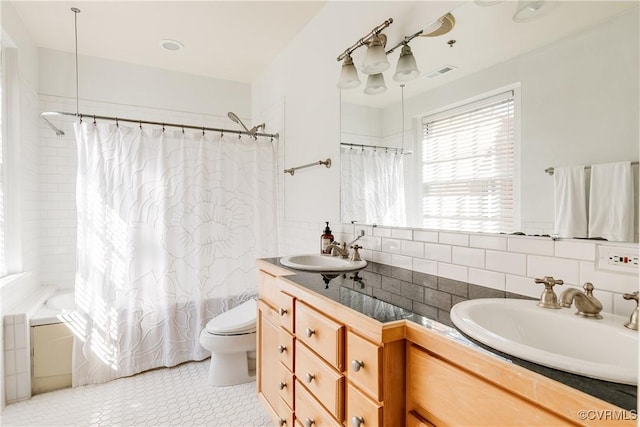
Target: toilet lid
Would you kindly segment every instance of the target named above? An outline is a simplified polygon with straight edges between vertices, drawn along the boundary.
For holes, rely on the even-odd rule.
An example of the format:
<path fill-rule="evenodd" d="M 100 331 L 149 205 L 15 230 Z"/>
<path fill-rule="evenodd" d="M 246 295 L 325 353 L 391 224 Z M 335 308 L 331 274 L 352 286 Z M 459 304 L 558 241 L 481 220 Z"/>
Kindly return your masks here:
<path fill-rule="evenodd" d="M 251 332 L 256 330 L 256 321 L 257 303 L 255 299 L 250 299 L 242 304 L 223 313 L 217 316 L 208 322 L 205 329 L 212 334 L 225 334 Z"/>

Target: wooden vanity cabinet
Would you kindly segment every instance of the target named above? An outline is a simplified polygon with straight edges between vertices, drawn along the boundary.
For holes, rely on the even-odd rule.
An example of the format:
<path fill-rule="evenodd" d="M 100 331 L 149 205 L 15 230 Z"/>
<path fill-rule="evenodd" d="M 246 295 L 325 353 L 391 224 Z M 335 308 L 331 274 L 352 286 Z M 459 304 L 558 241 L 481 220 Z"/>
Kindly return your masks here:
<path fill-rule="evenodd" d="M 625 419 L 582 420 L 578 418 L 580 411 L 588 410 L 620 416 L 622 409 L 553 380 L 471 348 L 418 324 L 403 320 L 383 324 L 286 279 L 291 272 L 269 263 L 258 261 L 261 270 L 259 278 L 257 381 L 258 393 L 277 425 L 298 426 L 389 426 L 427 427 L 451 425 L 635 425 L 632 413 Z"/>

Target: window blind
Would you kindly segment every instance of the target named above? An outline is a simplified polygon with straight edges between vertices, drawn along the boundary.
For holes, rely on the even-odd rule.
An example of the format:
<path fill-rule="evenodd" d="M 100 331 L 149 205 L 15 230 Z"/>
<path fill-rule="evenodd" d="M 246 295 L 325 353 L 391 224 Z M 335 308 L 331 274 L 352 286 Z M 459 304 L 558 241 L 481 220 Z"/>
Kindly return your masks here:
<path fill-rule="evenodd" d="M 484 100 L 422 118 L 423 133 L 422 146 L 422 205 L 423 227 L 428 228 L 480 232 L 509 232 L 513 231 L 514 207 L 514 94 L 510 91 Z"/>

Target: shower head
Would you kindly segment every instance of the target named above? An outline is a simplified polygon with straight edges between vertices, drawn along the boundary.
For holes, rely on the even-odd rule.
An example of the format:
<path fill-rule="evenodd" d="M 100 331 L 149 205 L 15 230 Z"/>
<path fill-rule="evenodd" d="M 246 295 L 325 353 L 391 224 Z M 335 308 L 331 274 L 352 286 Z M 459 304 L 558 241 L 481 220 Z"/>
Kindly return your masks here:
<path fill-rule="evenodd" d="M 244 124 L 236 114 L 232 112 L 228 112 L 228 117 L 233 121 L 241 125 L 244 130 L 250 133 L 252 132 L 244 125 Z"/>
<path fill-rule="evenodd" d="M 264 132 L 265 127 L 265 123 L 263 123 L 252 127 L 249 131 L 250 134 L 254 134 L 258 132 L 261 128 Z"/>

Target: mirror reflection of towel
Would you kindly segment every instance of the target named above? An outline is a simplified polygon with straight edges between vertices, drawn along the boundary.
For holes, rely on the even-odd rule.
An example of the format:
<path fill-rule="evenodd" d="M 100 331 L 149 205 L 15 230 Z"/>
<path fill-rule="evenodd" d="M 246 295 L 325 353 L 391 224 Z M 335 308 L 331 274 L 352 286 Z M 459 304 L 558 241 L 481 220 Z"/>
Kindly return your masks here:
<path fill-rule="evenodd" d="M 554 167 L 554 197 L 555 219 L 554 233 L 560 237 L 571 238 L 583 238 L 587 237 L 587 204 L 585 184 L 585 171 L 584 166 L 571 166 L 567 167 Z"/>
<path fill-rule="evenodd" d="M 634 241 L 634 189 L 633 174 L 630 161 L 593 165 L 591 171 L 590 197 L 589 204 L 589 238 L 601 237 L 611 241 Z"/>

